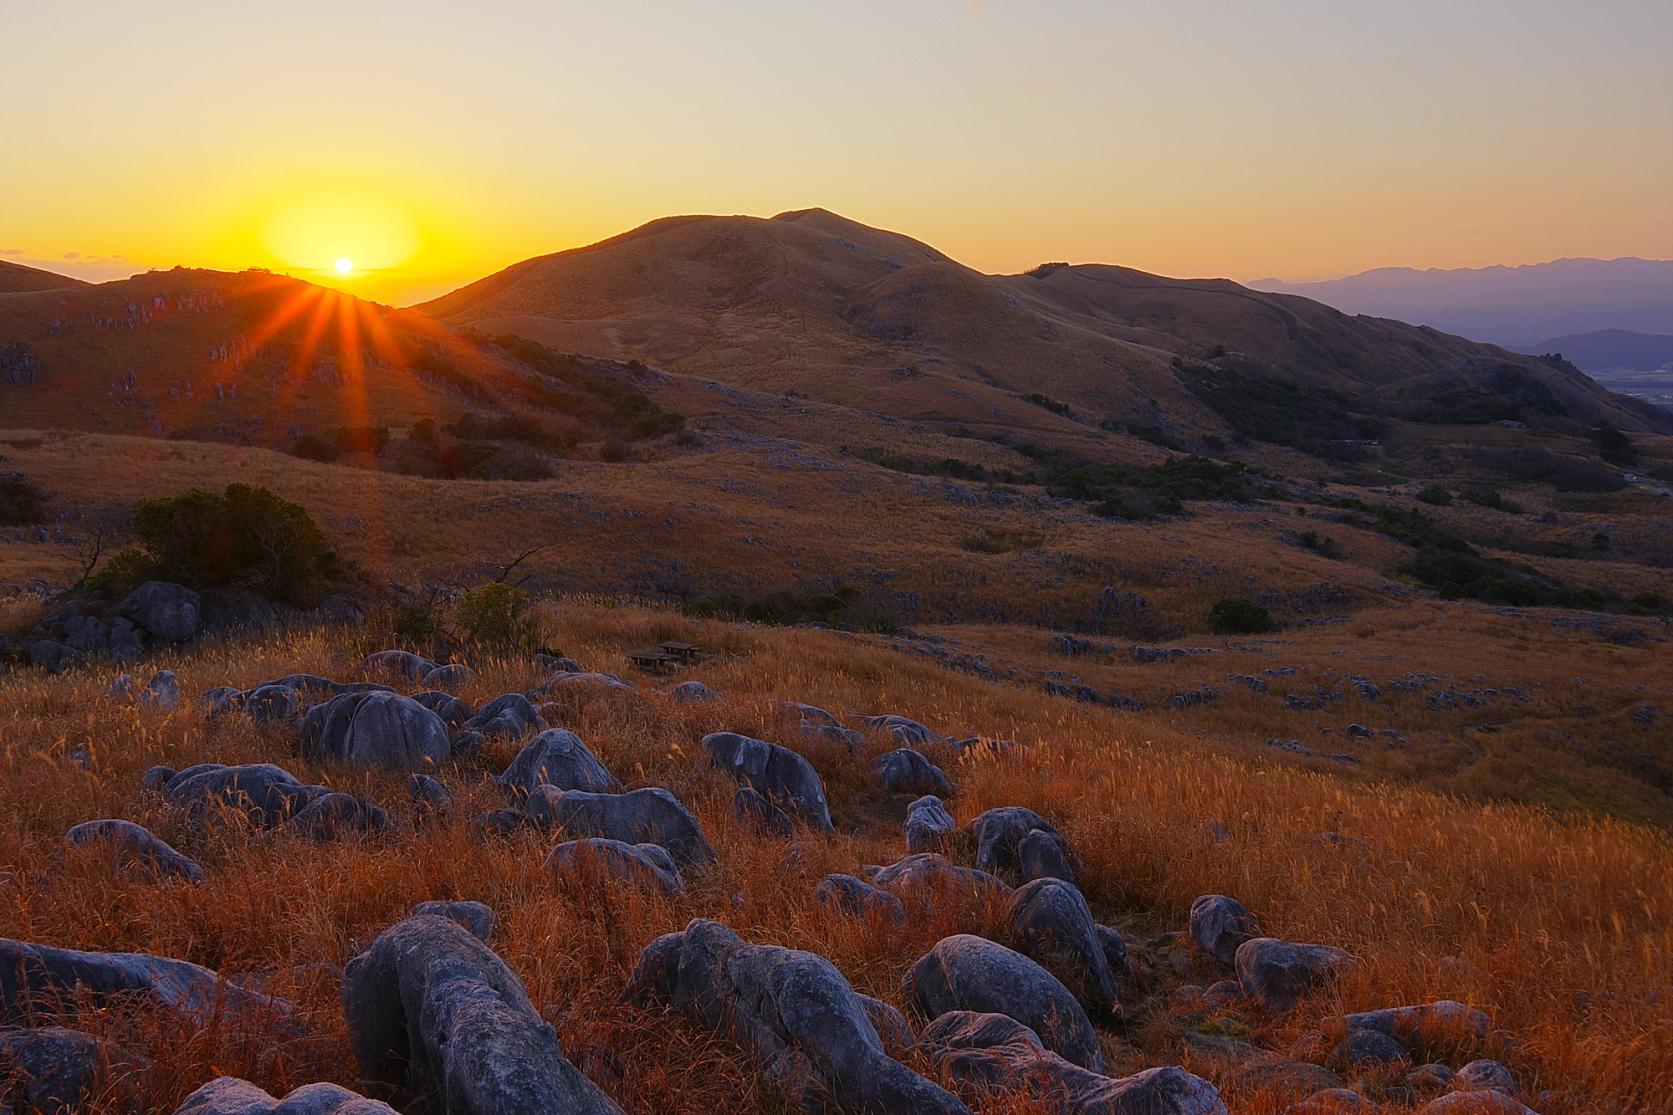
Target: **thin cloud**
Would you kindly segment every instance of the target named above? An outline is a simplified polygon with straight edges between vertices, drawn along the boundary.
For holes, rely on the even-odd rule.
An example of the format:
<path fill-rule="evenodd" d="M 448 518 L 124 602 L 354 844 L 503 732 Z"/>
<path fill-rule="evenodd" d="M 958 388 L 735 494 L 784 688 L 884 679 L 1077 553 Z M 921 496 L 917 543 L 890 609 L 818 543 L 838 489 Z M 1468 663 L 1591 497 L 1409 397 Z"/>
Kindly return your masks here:
<path fill-rule="evenodd" d="M 19 257 L 24 254 L 23 250 L 18 248 L 9 248 L 5 249 L 0 249 L 0 256 L 9 257 Z"/>

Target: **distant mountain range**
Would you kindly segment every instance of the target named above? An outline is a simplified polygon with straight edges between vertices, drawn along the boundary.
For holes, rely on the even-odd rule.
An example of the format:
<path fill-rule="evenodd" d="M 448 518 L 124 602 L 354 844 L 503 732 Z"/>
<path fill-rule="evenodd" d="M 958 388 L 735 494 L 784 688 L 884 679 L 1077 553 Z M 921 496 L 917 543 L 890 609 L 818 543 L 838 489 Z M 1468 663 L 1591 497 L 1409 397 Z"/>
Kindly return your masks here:
<path fill-rule="evenodd" d="M 1551 338 L 1522 350 L 1534 354 L 1559 353 L 1587 373 L 1605 373 L 1619 371 L 1642 371 L 1673 370 L 1673 335 L 1640 333 L 1627 330 L 1611 329 Z"/>
<path fill-rule="evenodd" d="M 1553 339 L 1610 330 L 1673 335 L 1673 262 L 1630 258 L 1607 260 L 1579 258 L 1530 265 L 1456 269 L 1381 268 L 1340 279 L 1319 282 L 1287 283 L 1277 279 L 1256 280 L 1247 285 L 1259 290 L 1306 296 L 1350 313 L 1393 318 L 1524 351 L 1539 350 Z"/>

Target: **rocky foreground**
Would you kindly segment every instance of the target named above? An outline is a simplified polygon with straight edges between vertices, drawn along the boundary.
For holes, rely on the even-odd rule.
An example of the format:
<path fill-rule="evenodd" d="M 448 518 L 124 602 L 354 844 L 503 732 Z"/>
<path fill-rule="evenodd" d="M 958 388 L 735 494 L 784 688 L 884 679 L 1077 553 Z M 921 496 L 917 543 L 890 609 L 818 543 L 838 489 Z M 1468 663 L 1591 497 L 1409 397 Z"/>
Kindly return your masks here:
<path fill-rule="evenodd" d="M 1247 1018 L 1246 1032 L 1281 1032 L 1286 1018 L 1361 962 L 1331 942 L 1289 941 L 1261 932 L 1261 916 L 1230 894 L 1202 894 L 1176 931 L 1142 941 L 1097 920 L 1079 882 L 1085 866 L 1073 842 L 1026 801 L 984 809 L 960 826 L 949 806 L 960 793 L 955 774 L 974 762 L 1030 762 L 1028 747 L 983 737 L 952 738 L 904 715 L 862 715 L 780 700 L 773 712 L 794 731 L 777 743 L 726 730 L 679 742 L 697 766 L 724 773 L 736 785 L 726 817 L 743 832 L 782 843 L 785 873 L 838 833 L 823 779 L 803 749 L 881 794 L 909 796 L 893 862 L 823 874 L 811 887 L 817 917 L 854 920 L 883 937 L 929 918 L 965 924 L 909 962 L 895 1005 L 857 991 L 837 965 L 817 952 L 751 941 L 748 927 L 701 916 L 645 946 L 618 997 L 623 1007 L 656 1012 L 746 1050 L 771 1109 L 908 1112 L 1035 1111 L 1113 1115 L 1211 1115 L 1229 1110 L 1216 1083 L 1175 1063 L 1114 1071 L 1108 1041 L 1159 1009 L 1181 1019 Z M 369 656 L 351 681 L 303 673 L 205 691 L 195 705 L 211 732 L 242 724 L 289 741 L 298 759 L 335 770 L 405 776 L 404 820 L 370 797 L 311 783 L 267 762 L 153 767 L 131 789 L 137 812 L 161 810 L 194 847 L 277 834 L 312 844 L 401 840 L 406 827 L 461 822 L 463 780 L 499 750 L 516 753 L 491 780 L 503 803 L 468 817 L 477 846 L 537 838 L 547 849 L 543 869 L 556 885 L 605 905 L 634 892 L 670 899 L 727 867 L 712 835 L 672 789 L 625 783 L 566 723 L 589 700 L 725 708 L 726 695 L 694 680 L 655 693 L 566 659 L 542 659 L 538 683 L 473 706 L 456 693 L 475 679 L 472 669 L 392 649 Z M 231 1075 L 208 1080 L 179 1106 L 179 1113 L 358 1113 L 394 1110 L 616 1113 L 620 1068 L 605 1051 L 583 1050 L 584 1073 L 494 945 L 499 911 L 473 900 L 423 902 L 373 938 L 340 972 L 341 1021 L 365 1096 L 325 1082 L 279 1097 Z M 50 941 L 0 940 L 0 1062 L 11 1071 L 3 1105 L 17 1111 L 103 1110 L 149 1062 L 114 1038 L 72 1029 L 78 1013 L 137 1003 L 199 1028 L 235 1023 L 283 1048 L 314 1025 L 295 1004 L 252 983 L 166 956 L 65 949 Z M 1351 1012 L 1279 1050 L 1226 1033 L 1198 1032 L 1243 1091 L 1282 1097 L 1280 1111 L 1357 1112 L 1392 1103 L 1434 1115 L 1528 1112 L 1538 1100 L 1498 1058 L 1518 1044 L 1481 1009 L 1446 999 Z M 64 833 L 69 845 L 99 850 L 123 880 L 158 887 L 206 885 L 208 868 L 133 820 L 89 815 Z M 154 716 L 186 713 L 174 673 L 118 677 L 106 699 Z M 1162 979 L 1167 969 L 1218 976 L 1205 984 Z"/>

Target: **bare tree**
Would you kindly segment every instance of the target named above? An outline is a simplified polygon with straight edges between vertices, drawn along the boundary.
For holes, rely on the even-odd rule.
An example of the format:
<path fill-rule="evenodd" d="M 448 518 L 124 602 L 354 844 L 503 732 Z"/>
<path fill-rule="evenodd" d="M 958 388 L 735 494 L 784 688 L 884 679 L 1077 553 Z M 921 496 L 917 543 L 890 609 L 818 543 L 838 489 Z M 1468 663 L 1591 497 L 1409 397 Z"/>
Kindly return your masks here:
<path fill-rule="evenodd" d="M 105 510 L 90 513 L 83 518 L 84 532 L 76 537 L 72 547 L 81 574 L 71 587 L 72 591 L 83 588 L 97 570 L 99 564 L 128 534 L 131 516 L 124 512 Z"/>
<path fill-rule="evenodd" d="M 549 541 L 525 549 L 503 567 L 493 579 L 496 583 L 506 583 L 518 588 L 525 583 L 534 575 L 532 570 L 527 571 L 514 582 L 507 580 L 511 573 L 527 559 L 556 545 L 556 541 Z"/>

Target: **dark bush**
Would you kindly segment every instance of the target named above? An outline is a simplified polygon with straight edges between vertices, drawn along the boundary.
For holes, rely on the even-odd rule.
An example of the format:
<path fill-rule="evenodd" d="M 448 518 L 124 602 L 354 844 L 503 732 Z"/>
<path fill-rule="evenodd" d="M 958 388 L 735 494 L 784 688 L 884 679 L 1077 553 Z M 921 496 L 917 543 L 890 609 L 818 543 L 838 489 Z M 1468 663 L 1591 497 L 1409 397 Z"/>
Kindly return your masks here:
<path fill-rule="evenodd" d="M 1271 631 L 1274 625 L 1269 610 L 1245 598 L 1225 598 L 1214 604 L 1209 613 L 1209 623 L 1212 630 L 1219 634 L 1256 634 Z"/>
<path fill-rule="evenodd" d="M 291 449 L 292 455 L 305 459 L 323 462 L 332 462 L 338 458 L 339 452 L 335 443 L 313 434 L 305 434 L 296 440 Z"/>
<path fill-rule="evenodd" d="M 457 608 L 456 617 L 461 637 L 470 644 L 492 651 L 531 653 L 539 644 L 538 623 L 528 614 L 533 601 L 532 594 L 517 586 L 496 582 L 475 588 L 461 600 Z"/>
<path fill-rule="evenodd" d="M 1607 463 L 1627 467 L 1635 465 L 1638 460 L 1638 453 L 1630 440 L 1624 433 L 1610 426 L 1600 426 L 1590 431 L 1590 437 L 1598 449 L 1600 458 Z"/>
<path fill-rule="evenodd" d="M 1418 501 L 1437 506 L 1447 506 L 1453 501 L 1453 494 L 1441 485 L 1436 484 L 1427 486 L 1419 491 L 1415 497 Z"/>
<path fill-rule="evenodd" d="M 1299 541 L 1302 547 L 1332 560 L 1339 560 L 1342 556 L 1339 546 L 1333 538 L 1321 536 L 1316 531 L 1307 531 L 1300 534 Z"/>
<path fill-rule="evenodd" d="M 14 526 L 29 525 L 41 522 L 45 514 L 45 499 L 41 490 L 21 474 L 12 473 L 0 476 L 0 526 Z"/>
<path fill-rule="evenodd" d="M 1070 406 L 1040 393 L 1032 393 L 1025 397 L 1025 401 L 1062 416 L 1070 416 L 1073 412 Z"/>
<path fill-rule="evenodd" d="M 321 601 L 331 582 L 341 572 L 328 540 L 304 509 L 263 488 L 231 483 L 221 494 L 195 489 L 179 495 L 142 501 L 135 508 L 132 525 L 156 576 L 196 588 L 242 587 L 297 606 L 310 607 Z"/>

